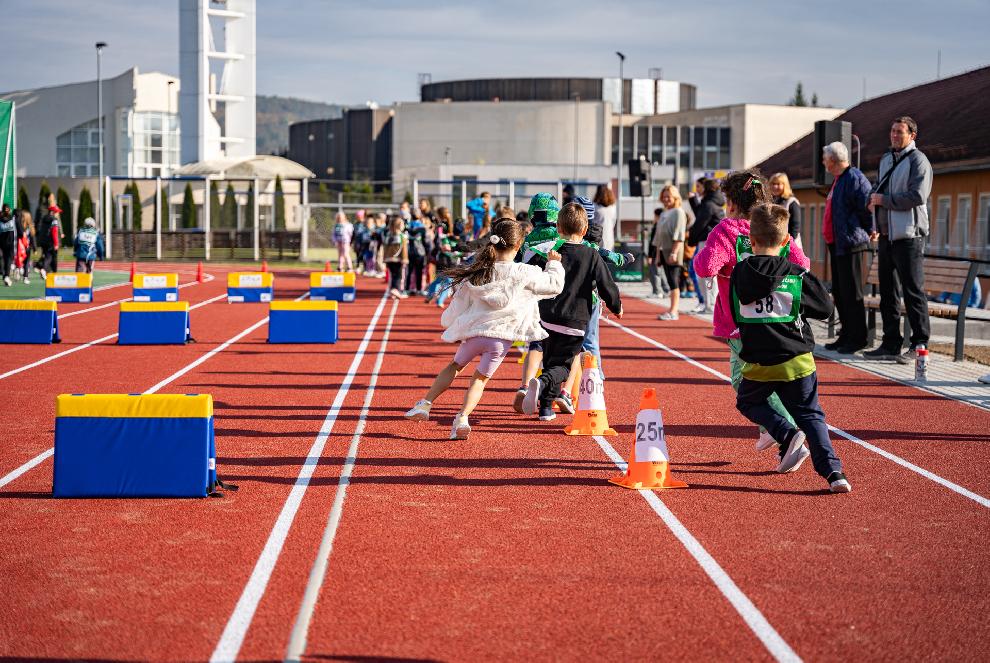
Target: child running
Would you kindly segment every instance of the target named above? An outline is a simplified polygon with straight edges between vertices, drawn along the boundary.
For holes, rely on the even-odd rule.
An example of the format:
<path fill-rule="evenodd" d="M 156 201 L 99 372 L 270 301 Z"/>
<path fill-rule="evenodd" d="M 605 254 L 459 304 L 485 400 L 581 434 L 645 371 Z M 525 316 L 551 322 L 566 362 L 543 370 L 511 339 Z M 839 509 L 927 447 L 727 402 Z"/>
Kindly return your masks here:
<path fill-rule="evenodd" d="M 729 280 L 736 263 L 751 254 L 749 238 L 750 229 L 749 214 L 756 204 L 772 202 L 760 170 L 753 169 L 731 173 L 721 182 L 721 189 L 727 200 L 727 216 L 712 229 L 703 248 L 694 257 L 694 268 L 700 278 L 717 278 L 718 289 L 713 318 L 713 335 L 727 339 L 730 351 L 731 384 L 738 393 L 742 377 L 742 361 L 739 356 L 741 345 L 738 329 L 733 317 L 729 300 Z M 785 447 L 768 432 L 762 430 L 755 447 L 759 451 L 777 445 L 781 461 L 777 472 L 795 471 L 809 454 L 806 448 L 795 458 L 784 464 Z M 781 250 L 781 255 L 804 270 L 810 268 L 810 262 L 801 249 L 792 242 L 788 242 Z M 781 403 L 778 395 L 772 394 L 767 403 L 793 427 L 794 420 Z"/>
<path fill-rule="evenodd" d="M 622 314 L 620 294 L 611 274 L 597 250 L 583 242 L 588 225 L 588 214 L 578 202 L 567 203 L 560 211 L 557 220 L 557 229 L 562 243 L 553 244 L 562 257 L 565 275 L 564 288 L 560 295 L 540 303 L 540 317 L 548 335 L 543 344 L 543 375 L 529 380 L 522 402 L 522 411 L 527 414 L 535 414 L 539 409 L 539 419 L 545 421 L 554 419 L 553 403 L 560 395 L 561 386 L 568 376 L 573 359 L 581 350 L 594 307 L 594 293 L 596 289 L 606 307 L 621 318 Z M 538 254 L 533 260 L 543 262 Z"/>
<path fill-rule="evenodd" d="M 737 408 L 748 419 L 765 427 L 785 448 L 781 464 L 785 472 L 800 465 L 801 450 L 807 439 L 815 471 L 827 481 L 832 493 L 849 493 L 852 489 L 830 441 L 828 428 L 818 400 L 818 383 L 813 351 L 815 343 L 807 318 L 826 320 L 835 309 L 822 282 L 806 270 L 789 262 L 780 252 L 788 243 L 788 210 L 781 206 L 761 204 L 752 208 L 750 215 L 750 240 L 753 255 L 738 264 L 730 276 L 733 316 L 740 331 L 742 375 L 737 397 Z M 797 421 L 796 427 L 767 403 L 770 395 L 776 395 Z"/>
<path fill-rule="evenodd" d="M 510 350 L 515 340 L 534 341 L 546 338 L 548 334 L 540 326 L 539 300 L 550 298 L 560 294 L 564 285 L 564 270 L 559 253 L 550 252 L 545 269 L 513 262 L 525 238 L 519 223 L 510 219 L 500 219 L 492 227 L 485 246 L 475 253 L 470 263 L 449 269 L 445 274 L 450 278 L 454 292 L 450 305 L 441 316 L 441 323 L 446 329 L 442 336 L 444 341 L 461 343 L 452 361 L 439 373 L 427 394 L 404 415 L 408 420 L 428 421 L 432 402 L 449 388 L 454 378 L 476 357 L 480 359 L 464 398 L 461 410 L 454 418 L 449 439 L 467 439 L 471 431 L 469 417 L 479 402 L 487 383 Z"/>

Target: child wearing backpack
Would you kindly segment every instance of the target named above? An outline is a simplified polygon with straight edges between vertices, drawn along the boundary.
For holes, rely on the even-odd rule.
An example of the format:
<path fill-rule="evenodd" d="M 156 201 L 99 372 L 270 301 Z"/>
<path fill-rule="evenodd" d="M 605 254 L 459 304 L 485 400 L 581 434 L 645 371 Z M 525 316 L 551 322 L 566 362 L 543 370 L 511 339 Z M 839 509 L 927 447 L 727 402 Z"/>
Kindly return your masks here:
<path fill-rule="evenodd" d="M 737 263 L 751 255 L 749 214 L 757 204 L 769 204 L 771 200 L 762 174 L 758 169 L 733 172 L 723 180 L 720 187 L 727 200 L 727 215 L 710 231 L 704 247 L 694 257 L 694 267 L 699 278 L 717 278 L 718 287 L 713 316 L 713 335 L 727 340 L 730 351 L 730 370 L 732 387 L 738 392 L 742 377 L 742 361 L 739 356 L 741 345 L 739 330 L 732 315 L 729 293 L 729 279 Z M 777 445 L 781 462 L 777 471 L 795 471 L 808 455 L 807 448 L 796 465 L 783 464 L 785 447 L 767 431 L 762 430 L 755 446 L 760 451 Z M 779 250 L 782 256 L 803 269 L 810 268 L 810 261 L 795 243 L 789 241 Z M 767 403 L 793 426 L 794 420 L 783 406 L 778 396 L 773 393 Z"/>
<path fill-rule="evenodd" d="M 387 230 L 382 237 L 382 248 L 383 260 L 389 274 L 389 293 L 392 298 L 403 299 L 408 297 L 402 290 L 404 270 L 408 263 L 408 237 L 405 231 L 405 224 L 401 216 L 396 216 L 391 219 Z"/>
<path fill-rule="evenodd" d="M 414 218 L 409 222 L 407 231 L 408 237 L 408 265 L 405 288 L 406 294 L 423 294 L 423 278 L 427 263 L 427 229 L 422 218 Z M 418 209 L 415 214 L 420 214 Z"/>
<path fill-rule="evenodd" d="M 461 343 L 452 361 L 438 375 L 425 397 L 417 402 L 404 416 L 412 421 L 427 421 L 434 401 L 449 388 L 454 378 L 476 357 L 480 358 L 463 401 L 461 410 L 454 418 L 449 439 L 467 439 L 471 431 L 469 417 L 479 402 L 487 383 L 517 340 L 532 341 L 546 338 L 548 334 L 540 325 L 538 302 L 560 294 L 564 284 L 564 270 L 560 254 L 551 251 L 544 269 L 515 262 L 515 257 L 525 238 L 516 220 L 500 219 L 492 226 L 486 246 L 479 250 L 467 264 L 449 269 L 445 273 L 452 281 L 454 292 L 450 305 L 440 318 L 445 329 L 442 337 L 444 341 Z"/>
<path fill-rule="evenodd" d="M 818 401 L 818 380 L 813 352 L 815 340 L 807 318 L 826 320 L 835 309 L 824 286 L 814 275 L 789 261 L 780 253 L 792 239 L 788 234 L 788 210 L 779 205 L 757 204 L 750 212 L 750 240 L 752 255 L 737 264 L 730 277 L 732 312 L 740 334 L 741 381 L 737 397 L 737 408 L 748 419 L 765 427 L 785 448 L 779 472 L 795 471 L 807 455 L 803 445 L 807 440 L 815 471 L 827 481 L 832 493 L 849 493 L 852 488 L 843 471 L 842 465 L 831 444 L 825 418 Z M 784 407 L 796 420 L 796 424 L 780 415 L 767 401 L 771 395 L 777 396 Z"/>

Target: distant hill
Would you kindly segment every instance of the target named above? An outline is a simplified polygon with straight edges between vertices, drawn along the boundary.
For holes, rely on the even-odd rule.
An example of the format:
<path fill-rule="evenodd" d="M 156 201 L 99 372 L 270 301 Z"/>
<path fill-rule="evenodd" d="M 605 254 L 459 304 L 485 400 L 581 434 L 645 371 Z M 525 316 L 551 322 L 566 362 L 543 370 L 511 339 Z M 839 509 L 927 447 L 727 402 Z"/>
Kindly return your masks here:
<path fill-rule="evenodd" d="M 339 118 L 342 114 L 343 106 L 283 97 L 257 95 L 256 100 L 256 108 L 257 154 L 282 154 L 288 150 L 289 132 L 289 125 L 296 122 L 310 120 Z"/>

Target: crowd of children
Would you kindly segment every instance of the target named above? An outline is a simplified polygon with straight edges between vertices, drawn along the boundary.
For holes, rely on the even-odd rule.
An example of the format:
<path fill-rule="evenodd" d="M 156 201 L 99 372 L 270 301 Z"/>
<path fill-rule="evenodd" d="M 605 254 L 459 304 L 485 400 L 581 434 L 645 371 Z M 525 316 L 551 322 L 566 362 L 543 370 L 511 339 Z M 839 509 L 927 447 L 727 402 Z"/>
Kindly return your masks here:
<path fill-rule="evenodd" d="M 493 223 L 487 216 L 491 197 L 471 200 L 471 222 L 454 221 L 443 207 L 434 214 L 426 200 L 414 211 L 406 204 L 395 216 L 370 215 L 352 231 L 353 245 L 358 270 L 377 277 L 388 269 L 390 295 L 399 299 L 417 293 L 442 307 L 443 340 L 459 344 L 451 362 L 440 372 L 427 392 L 404 416 L 413 421 L 428 421 L 432 406 L 467 366 L 479 359 L 450 428 L 450 439 L 467 439 L 471 430 L 470 419 L 486 386 L 515 343 L 527 349 L 513 409 L 545 421 L 575 410 L 568 392 L 578 374 L 581 351 L 593 352 L 602 364 L 597 332 L 602 305 L 619 318 L 623 313 L 621 295 L 607 263 L 621 266 L 633 257 L 600 249 L 601 233 L 591 201 L 571 195 L 562 207 L 550 193 L 534 195 L 522 220 L 506 207 L 498 210 Z M 722 182 L 700 181 L 693 210 L 704 215 L 703 227 L 688 228 L 676 187 L 664 187 L 648 255 L 653 271 L 675 295 L 682 286 L 688 247 L 697 250 L 689 263 L 698 279 L 699 312 L 713 306 L 713 333 L 728 343 L 732 385 L 740 412 L 760 427 L 756 450 L 777 449 L 779 474 L 797 471 L 809 456 L 816 472 L 826 479 L 832 492 L 850 492 L 852 487 L 832 446 L 817 395 L 817 374 L 812 352 L 815 343 L 807 319 L 827 319 L 833 307 L 825 287 L 808 271 L 809 260 L 788 233 L 788 210 L 774 203 L 763 177 L 757 170 L 730 173 Z M 677 319 L 675 301 L 663 320 Z M 349 235 L 345 226 L 340 233 L 341 243 Z"/>
<path fill-rule="evenodd" d="M 44 208 L 44 212 L 36 229 L 30 210 L 24 209 L 12 210 L 7 204 L 0 206 L 0 272 L 3 284 L 7 287 L 12 286 L 14 280 L 19 280 L 29 286 L 32 267 L 44 280 L 49 272 L 54 273 L 58 271 L 58 254 L 64 236 L 61 226 L 61 209 L 52 201 Z M 94 261 L 104 258 L 104 242 L 93 218 L 86 218 L 73 239 L 73 256 L 76 260 L 75 272 L 92 272 Z M 34 260 L 35 250 L 40 250 L 38 258 Z"/>

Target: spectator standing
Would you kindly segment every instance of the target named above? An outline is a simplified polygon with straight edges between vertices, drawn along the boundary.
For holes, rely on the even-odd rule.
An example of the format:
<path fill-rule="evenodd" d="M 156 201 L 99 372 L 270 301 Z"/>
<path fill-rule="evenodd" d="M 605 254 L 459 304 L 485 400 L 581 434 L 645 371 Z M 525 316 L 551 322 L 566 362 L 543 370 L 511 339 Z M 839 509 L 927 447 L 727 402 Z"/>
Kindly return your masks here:
<path fill-rule="evenodd" d="M 37 242 L 42 252 L 39 266 L 41 278 L 45 279 L 48 273 L 58 273 L 58 252 L 61 236 L 61 230 L 59 216 L 62 210 L 58 206 L 53 204 L 48 209 L 39 226 L 37 236 Z"/>
<path fill-rule="evenodd" d="M 472 221 L 472 239 L 476 239 L 482 235 L 482 229 L 486 224 L 490 224 L 492 214 L 491 195 L 488 191 L 482 192 L 480 196 L 467 202 L 466 206 Z"/>
<path fill-rule="evenodd" d="M 0 266 L 4 284 L 8 287 L 12 285 L 11 276 L 17 245 L 17 223 L 10 207 L 5 204 L 0 209 Z"/>
<path fill-rule="evenodd" d="M 444 235 L 453 235 L 453 222 L 451 214 L 447 207 L 439 207 L 437 210 L 437 222 Z"/>
<path fill-rule="evenodd" d="M 15 216 L 18 220 L 17 233 L 17 248 L 15 258 L 15 265 L 18 269 L 24 284 L 29 286 L 30 282 L 29 277 L 30 273 L 32 256 L 36 248 L 35 233 L 30 211 L 26 209 L 16 210 Z"/>
<path fill-rule="evenodd" d="M 769 189 L 774 203 L 787 209 L 789 214 L 788 233 L 795 241 L 796 245 L 803 247 L 801 236 L 801 230 L 802 220 L 800 203 L 794 195 L 787 175 L 781 171 L 772 175 L 769 180 Z"/>
<path fill-rule="evenodd" d="M 660 201 L 664 208 L 660 216 L 654 241 L 656 249 L 656 260 L 661 266 L 670 287 L 670 310 L 658 316 L 659 320 L 677 320 L 679 316 L 680 282 L 681 278 L 687 218 L 686 212 L 682 208 L 682 199 L 676 187 L 668 184 L 661 190 Z"/>
<path fill-rule="evenodd" d="M 383 260 L 389 274 L 389 293 L 392 298 L 403 299 L 408 296 L 402 291 L 403 271 L 408 264 L 408 237 L 405 231 L 405 223 L 400 215 L 390 220 L 388 228 L 384 233 L 382 239 L 382 246 Z"/>
<path fill-rule="evenodd" d="M 832 187 L 827 197 L 822 226 L 824 238 L 829 250 L 832 276 L 832 293 L 841 326 L 838 338 L 824 347 L 845 354 L 851 354 L 865 347 L 867 343 L 866 315 L 864 301 L 863 254 L 868 248 L 869 236 L 873 229 L 873 219 L 867 207 L 870 189 L 870 183 L 860 170 L 850 165 L 848 150 L 842 142 L 833 142 L 823 148 L 823 165 L 834 178 Z"/>
<path fill-rule="evenodd" d="M 687 243 L 696 253 L 703 249 L 711 231 L 724 217 L 725 197 L 719 189 L 719 180 L 711 178 L 698 178 L 695 190 L 689 194 L 689 203 L 695 218 L 687 237 Z M 691 313 L 705 313 L 712 312 L 717 294 L 717 281 L 713 279 L 706 279 L 701 283 L 695 283 L 699 304 Z"/>
<path fill-rule="evenodd" d="M 878 238 L 878 271 L 880 294 L 880 309 L 883 322 L 883 339 L 879 348 L 864 353 L 865 357 L 876 359 L 892 358 L 903 363 L 914 358 L 918 349 L 927 346 L 931 332 L 924 283 L 923 260 L 925 239 L 929 232 L 929 222 L 926 204 L 932 185 L 932 168 L 927 158 L 915 145 L 918 128 L 912 117 L 902 116 L 893 121 L 890 132 L 891 149 L 881 159 L 878 171 L 878 181 L 869 200 L 869 209 L 875 213 Z M 903 338 L 900 327 L 901 291 L 911 329 L 910 348 L 905 355 L 900 354 Z"/>
<path fill-rule="evenodd" d="M 616 232 L 616 202 L 614 194 L 607 185 L 598 185 L 593 201 L 595 205 L 595 218 L 602 227 L 602 240 L 601 247 L 614 252 Z"/>
<path fill-rule="evenodd" d="M 423 221 L 419 217 L 409 223 L 407 232 L 408 238 L 408 266 L 405 287 L 406 294 L 423 294 L 423 278 L 428 256 L 427 245 L 427 230 Z"/>
<path fill-rule="evenodd" d="M 655 242 L 657 235 L 660 217 L 663 211 L 662 206 L 654 209 L 654 221 L 647 246 L 647 251 L 646 255 L 648 266 L 648 275 L 652 291 L 650 296 L 656 298 L 661 297 L 661 291 L 665 296 L 669 291 L 662 265 L 657 260 L 657 246 Z"/>
<path fill-rule="evenodd" d="M 353 271 L 353 265 L 351 257 L 351 245 L 354 234 L 354 227 L 343 211 L 336 214 L 336 222 L 333 231 L 333 237 L 338 253 L 338 271 Z"/>
<path fill-rule="evenodd" d="M 105 253 L 104 239 L 97 228 L 95 219 L 89 217 L 84 220 L 83 225 L 78 231 L 74 240 L 74 255 L 76 259 L 75 272 L 81 272 L 92 273 L 94 261 L 98 259 L 103 261 Z"/>

